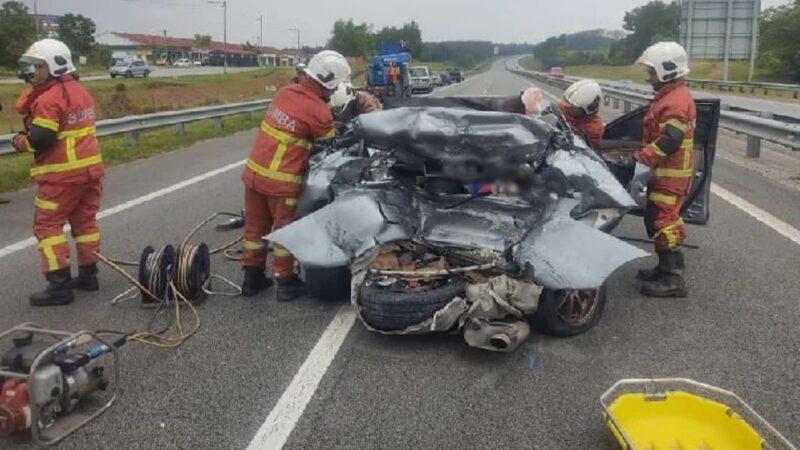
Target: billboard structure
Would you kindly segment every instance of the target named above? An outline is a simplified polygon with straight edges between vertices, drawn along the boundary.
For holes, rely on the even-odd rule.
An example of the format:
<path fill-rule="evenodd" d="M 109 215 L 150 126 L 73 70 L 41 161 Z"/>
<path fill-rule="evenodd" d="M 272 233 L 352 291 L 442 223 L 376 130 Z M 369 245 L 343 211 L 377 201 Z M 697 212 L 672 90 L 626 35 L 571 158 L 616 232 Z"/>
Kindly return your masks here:
<path fill-rule="evenodd" d="M 761 7 L 761 0 L 681 0 L 680 40 L 692 59 L 713 59 L 724 60 L 724 80 L 728 80 L 728 63 L 730 59 L 739 60 L 750 60 L 749 80 L 752 79 L 757 48 L 758 30 L 758 23 Z"/>

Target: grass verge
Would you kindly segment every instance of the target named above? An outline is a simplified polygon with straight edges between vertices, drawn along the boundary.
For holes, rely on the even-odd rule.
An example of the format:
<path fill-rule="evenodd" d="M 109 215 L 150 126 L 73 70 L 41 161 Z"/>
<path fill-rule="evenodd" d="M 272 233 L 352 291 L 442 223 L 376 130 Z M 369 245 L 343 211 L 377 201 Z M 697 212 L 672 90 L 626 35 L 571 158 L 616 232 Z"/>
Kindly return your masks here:
<path fill-rule="evenodd" d="M 288 83 L 294 75 L 293 68 L 269 68 L 246 72 L 225 74 L 184 76 L 175 78 L 155 78 L 109 79 L 86 81 L 85 85 L 95 100 L 96 112 L 99 119 L 115 118 L 135 114 L 145 114 L 159 111 L 174 110 L 216 104 L 246 101 L 267 97 L 265 87 L 269 85 L 279 87 Z M 22 84 L 0 84 L 0 102 L 4 107 L 0 115 L 0 134 L 22 130 L 22 118 L 13 108 L 16 99 L 26 86 Z"/>
<path fill-rule="evenodd" d="M 213 120 L 198 121 L 186 125 L 186 134 L 177 135 L 173 126 L 145 131 L 140 134 L 138 144 L 134 146 L 128 146 L 124 135 L 103 137 L 99 139 L 104 161 L 107 166 L 134 160 L 147 158 L 154 155 L 171 151 L 188 146 L 196 142 L 206 139 L 225 136 L 241 131 L 257 127 L 261 120 L 261 114 L 255 111 L 249 118 L 245 115 L 230 116 L 223 118 L 223 129 L 214 129 Z M 31 183 L 29 175 L 30 164 L 32 159 L 32 155 L 9 155 L 0 157 L 0 192 L 6 192 L 15 190 L 25 187 Z"/>

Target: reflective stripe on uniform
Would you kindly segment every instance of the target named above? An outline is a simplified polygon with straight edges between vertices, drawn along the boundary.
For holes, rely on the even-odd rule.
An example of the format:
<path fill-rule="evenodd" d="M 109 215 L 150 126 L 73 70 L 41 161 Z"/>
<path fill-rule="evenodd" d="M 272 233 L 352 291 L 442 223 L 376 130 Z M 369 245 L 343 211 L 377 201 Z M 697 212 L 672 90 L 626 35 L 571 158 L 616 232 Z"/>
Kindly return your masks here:
<path fill-rule="evenodd" d="M 297 146 L 305 149 L 310 150 L 312 143 L 304 139 L 295 137 L 270 125 L 267 121 L 262 121 L 261 126 L 261 130 L 268 136 L 278 141 L 278 146 L 275 152 L 268 168 L 264 168 L 251 160 L 248 160 L 248 165 L 253 170 L 263 176 L 279 181 L 289 182 L 299 184 L 302 178 L 294 174 L 281 172 L 280 167 L 283 161 L 284 156 L 289 146 Z M 252 167 L 251 162 L 259 168 Z"/>
<path fill-rule="evenodd" d="M 657 155 L 661 157 L 665 157 L 667 156 L 658 146 L 656 142 L 652 142 L 654 143 L 649 144 L 648 147 L 652 148 L 656 154 Z"/>
<path fill-rule="evenodd" d="M 41 199 L 37 196 L 34 201 L 36 207 L 42 209 L 46 210 L 55 211 L 58 209 L 58 203 Z"/>
<path fill-rule="evenodd" d="M 32 124 L 44 128 L 46 128 L 52 131 L 57 132 L 59 131 L 59 123 L 53 120 L 40 117 L 32 119 Z"/>
<path fill-rule="evenodd" d="M 295 137 L 287 133 L 272 126 L 265 121 L 261 121 L 261 129 L 265 134 L 278 140 L 278 141 L 287 145 L 293 145 L 305 148 L 310 149 L 312 144 L 307 140 Z"/>
<path fill-rule="evenodd" d="M 97 164 L 102 163 L 102 156 L 99 154 L 83 159 L 78 159 L 72 162 L 52 164 L 43 165 L 41 166 L 33 167 L 30 172 L 32 177 L 49 173 L 58 173 L 88 167 Z"/>
<path fill-rule="evenodd" d="M 667 126 L 672 126 L 680 130 L 685 134 L 689 128 L 689 126 L 677 119 L 671 119 L 666 121 L 659 124 L 659 128 L 662 132 Z"/>
<path fill-rule="evenodd" d="M 62 131 L 58 133 L 58 139 L 61 140 L 65 139 L 69 137 L 74 138 L 80 138 L 95 134 L 97 129 L 93 126 L 90 127 L 81 128 L 79 129 Z"/>
<path fill-rule="evenodd" d="M 668 244 L 668 248 L 674 248 L 677 244 L 677 238 L 674 232 L 676 227 L 684 225 L 683 219 L 680 216 L 676 222 L 661 229 L 655 234 L 654 239 L 661 235 L 665 236 Z"/>
<path fill-rule="evenodd" d="M 85 244 L 99 242 L 100 240 L 100 232 L 98 232 L 82 235 L 74 236 L 76 244 Z"/>
<path fill-rule="evenodd" d="M 671 206 L 676 204 L 677 200 L 677 197 L 672 195 L 657 193 L 659 192 L 652 192 L 648 195 L 648 199 L 656 203 L 659 203 Z"/>
<path fill-rule="evenodd" d="M 286 198 L 286 200 L 285 202 L 287 206 L 296 206 L 298 201 L 298 199 L 296 198 Z"/>
<path fill-rule="evenodd" d="M 274 247 L 273 245 L 273 256 L 276 257 L 290 257 L 292 256 L 290 252 L 283 248 L 279 246 L 275 245 Z"/>
<path fill-rule="evenodd" d="M 47 260 L 48 266 L 48 270 L 51 271 L 58 270 L 59 268 L 57 257 L 52 247 L 59 245 L 66 244 L 67 240 L 66 235 L 62 233 L 62 234 L 56 236 L 43 239 L 40 241 L 38 247 L 44 254 Z"/>
<path fill-rule="evenodd" d="M 247 159 L 246 166 L 258 174 L 264 177 L 279 181 L 297 184 L 301 184 L 302 180 L 301 176 L 268 169 L 259 165 L 251 159 Z"/>
<path fill-rule="evenodd" d="M 337 129 L 333 128 L 327 132 L 321 139 L 328 139 L 333 137 L 336 136 L 336 130 Z"/>
<path fill-rule="evenodd" d="M 694 174 L 692 169 L 679 169 L 661 168 L 657 168 L 655 172 L 655 177 L 668 178 L 683 178 L 690 177 Z"/>
<path fill-rule="evenodd" d="M 244 239 L 243 244 L 244 249 L 249 250 L 256 251 L 265 249 L 266 247 L 265 243 L 262 241 L 253 241 L 245 240 Z"/>
<path fill-rule="evenodd" d="M 23 139 L 24 145 L 23 153 L 24 152 L 33 152 L 34 150 L 31 146 L 29 140 L 27 136 Z"/>

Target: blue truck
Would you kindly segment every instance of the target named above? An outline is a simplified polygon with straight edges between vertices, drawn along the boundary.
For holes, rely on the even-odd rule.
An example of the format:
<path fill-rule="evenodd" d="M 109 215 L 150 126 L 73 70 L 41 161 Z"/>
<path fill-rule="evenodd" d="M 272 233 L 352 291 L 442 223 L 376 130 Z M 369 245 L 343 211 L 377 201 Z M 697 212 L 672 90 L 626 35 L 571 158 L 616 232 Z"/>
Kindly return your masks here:
<path fill-rule="evenodd" d="M 369 66 L 366 71 L 367 83 L 367 89 L 374 95 L 382 97 L 388 96 L 407 97 L 411 95 L 411 81 L 409 71 L 409 66 L 412 60 L 412 56 L 403 43 L 383 43 L 377 55 L 371 58 Z M 398 71 L 397 82 L 393 87 L 389 82 L 389 69 L 393 65 Z"/>

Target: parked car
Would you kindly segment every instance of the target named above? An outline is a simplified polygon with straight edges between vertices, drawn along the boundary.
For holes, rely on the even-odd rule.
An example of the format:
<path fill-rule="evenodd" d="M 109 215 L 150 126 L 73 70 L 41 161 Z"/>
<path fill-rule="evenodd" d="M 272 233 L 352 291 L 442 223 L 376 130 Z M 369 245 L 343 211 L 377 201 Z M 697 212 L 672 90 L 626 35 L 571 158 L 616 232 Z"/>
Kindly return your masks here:
<path fill-rule="evenodd" d="M 425 66 L 418 66 L 410 68 L 411 82 L 411 88 L 412 92 L 420 92 L 429 93 L 433 91 L 433 85 L 429 69 Z"/>
<path fill-rule="evenodd" d="M 563 79 L 565 74 L 563 68 L 559 67 L 551 67 L 549 74 L 549 76 L 556 78 Z"/>
<path fill-rule="evenodd" d="M 432 84 L 434 87 L 438 87 L 443 86 L 442 74 L 439 72 L 433 72 L 431 76 Z"/>
<path fill-rule="evenodd" d="M 202 60 L 198 59 L 196 59 L 192 61 L 192 64 L 195 66 L 202 66 Z"/>
<path fill-rule="evenodd" d="M 175 67 L 188 68 L 192 66 L 192 64 L 190 60 L 186 58 L 181 58 L 174 62 L 173 65 Z"/>
<path fill-rule="evenodd" d="M 463 81 L 463 75 L 460 69 L 456 67 L 450 67 L 446 69 L 448 74 L 451 80 L 451 82 L 459 83 L 459 82 Z"/>
<path fill-rule="evenodd" d="M 445 71 L 440 73 L 441 78 L 443 86 L 444 85 L 449 85 L 453 83 L 453 81 L 450 75 L 447 71 Z"/>
<path fill-rule="evenodd" d="M 152 70 L 145 61 L 137 59 L 135 60 L 118 60 L 113 66 L 109 68 L 109 73 L 112 79 L 118 76 L 122 76 L 128 78 L 139 76 L 148 77 Z"/>
<path fill-rule="evenodd" d="M 531 323 L 538 332 L 565 337 L 584 333 L 597 324 L 607 303 L 605 279 L 621 265 L 646 253 L 610 235 L 626 213 L 639 207 L 627 191 L 635 166 L 630 150 L 641 147 L 643 107 L 609 124 L 602 149 L 596 152 L 574 135 L 558 109 L 550 106 L 541 118 L 529 118 L 510 110 L 519 99 L 414 97 L 387 101 L 385 110 L 357 117 L 344 135 L 315 147 L 298 206 L 298 220 L 266 237 L 286 247 L 298 259 L 310 294 L 321 299 L 350 299 L 359 318 L 369 330 L 390 335 L 461 331 L 469 346 L 509 352 L 528 336 Z M 708 201 L 719 114 L 719 100 L 697 100 L 695 177 L 681 215 L 689 223 L 705 224 L 709 219 Z M 476 183 L 504 187 L 490 192 L 472 189 Z"/>

